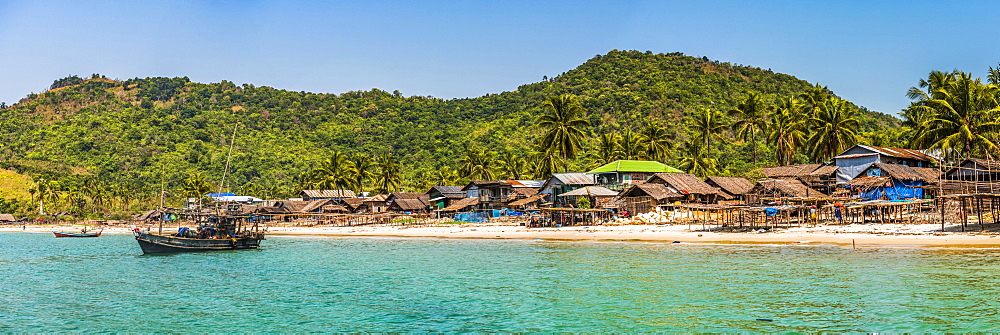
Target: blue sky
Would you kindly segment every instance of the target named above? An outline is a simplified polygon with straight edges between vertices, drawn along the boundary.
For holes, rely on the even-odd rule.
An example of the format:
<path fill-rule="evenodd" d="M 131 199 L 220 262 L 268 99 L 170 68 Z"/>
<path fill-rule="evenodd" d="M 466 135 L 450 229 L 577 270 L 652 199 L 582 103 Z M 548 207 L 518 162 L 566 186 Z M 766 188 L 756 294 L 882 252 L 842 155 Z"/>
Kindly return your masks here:
<path fill-rule="evenodd" d="M 232 81 L 299 91 L 335 93 L 373 88 L 446 98 L 472 97 L 505 91 L 572 69 L 593 56 L 613 49 L 684 53 L 739 64 L 758 66 L 827 85 L 839 95 L 874 110 L 894 114 L 909 103 L 904 92 L 932 70 L 963 70 L 985 78 L 987 69 L 1000 63 L 999 21 L 993 15 L 1000 7 L 997 2 L 863 1 L 607 1 L 540 2 L 536 1 L 170 1 L 0 1 L 0 100 L 11 104 L 32 92 L 41 92 L 58 77 L 99 73 L 118 79 L 155 76 L 187 76 L 198 82 Z"/>

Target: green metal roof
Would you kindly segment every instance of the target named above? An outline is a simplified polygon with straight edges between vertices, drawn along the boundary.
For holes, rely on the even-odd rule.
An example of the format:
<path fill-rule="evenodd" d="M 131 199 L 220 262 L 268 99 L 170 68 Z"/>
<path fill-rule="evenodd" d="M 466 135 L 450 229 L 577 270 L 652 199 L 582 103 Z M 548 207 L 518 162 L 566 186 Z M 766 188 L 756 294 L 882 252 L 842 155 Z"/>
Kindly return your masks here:
<path fill-rule="evenodd" d="M 683 173 L 683 171 L 656 161 L 624 160 L 619 160 L 607 164 L 586 173 L 628 172 L 642 172 L 659 173 L 663 172 L 668 173 Z"/>

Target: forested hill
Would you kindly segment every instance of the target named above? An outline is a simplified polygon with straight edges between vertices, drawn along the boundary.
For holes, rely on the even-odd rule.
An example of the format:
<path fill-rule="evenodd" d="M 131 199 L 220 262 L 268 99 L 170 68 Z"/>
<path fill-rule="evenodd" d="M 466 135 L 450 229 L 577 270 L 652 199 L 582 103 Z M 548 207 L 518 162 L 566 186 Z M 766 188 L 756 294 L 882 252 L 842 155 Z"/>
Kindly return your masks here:
<path fill-rule="evenodd" d="M 693 110 L 702 107 L 727 112 L 750 92 L 760 92 L 768 101 L 799 95 L 815 86 L 787 74 L 683 55 L 616 50 L 595 57 L 566 73 L 505 92 L 474 98 L 448 100 L 389 92 L 376 89 L 335 94 L 296 92 L 226 81 L 208 84 L 191 82 L 188 78 L 140 78 L 118 81 L 95 75 L 88 80 L 73 76 L 55 81 L 49 91 L 32 95 L 0 111 L 0 166 L 37 179 L 60 180 L 88 177 L 147 197 L 159 192 L 161 185 L 173 191 L 194 174 L 216 182 L 221 179 L 234 129 L 236 134 L 227 186 L 237 191 L 247 185 L 270 190 L 268 196 L 283 196 L 300 187 L 298 177 L 315 168 L 334 151 L 373 156 L 390 154 L 399 162 L 401 186 L 414 191 L 434 182 L 428 178 L 444 166 L 458 170 L 458 160 L 474 147 L 496 152 L 498 158 L 522 157 L 528 159 L 540 130 L 534 126 L 545 98 L 566 93 L 578 96 L 593 126 L 585 127 L 584 152 L 596 145 L 596 134 L 638 129 L 653 119 L 680 126 Z M 720 171 L 730 173 L 736 167 L 744 170 L 749 151 L 744 144 L 723 144 L 717 148 L 726 158 L 719 160 Z M 861 113 L 862 131 L 898 125 L 896 117 L 865 111 Z M 594 164 L 583 155 L 569 163 L 569 169 L 582 169 Z M 670 127 L 680 140 L 688 136 L 683 127 Z M 529 165 L 521 178 L 530 177 L 533 171 Z M 678 163 L 683 157 L 671 157 L 668 162 Z M 762 151 L 763 165 L 771 157 Z"/>

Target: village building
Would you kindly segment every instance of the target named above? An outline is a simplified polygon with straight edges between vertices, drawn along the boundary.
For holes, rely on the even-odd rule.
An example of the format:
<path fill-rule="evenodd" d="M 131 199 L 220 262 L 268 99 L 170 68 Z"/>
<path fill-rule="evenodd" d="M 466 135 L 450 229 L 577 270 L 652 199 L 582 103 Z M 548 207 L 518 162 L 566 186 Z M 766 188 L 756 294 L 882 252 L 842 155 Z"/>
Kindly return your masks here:
<path fill-rule="evenodd" d="M 345 198 L 339 200 L 338 204 L 344 207 L 348 212 L 353 213 L 361 213 L 365 212 L 367 208 L 363 198 Z"/>
<path fill-rule="evenodd" d="M 655 183 L 645 183 L 633 185 L 621 192 L 613 201 L 620 211 L 626 211 L 633 215 L 653 211 L 659 206 L 683 199 L 686 196 L 669 189 L 666 185 Z"/>
<path fill-rule="evenodd" d="M 860 175 L 872 165 L 878 163 L 906 165 L 912 167 L 932 167 L 935 158 L 921 151 L 912 149 L 892 148 L 880 147 L 861 145 L 856 145 L 833 157 L 834 165 L 839 167 L 837 174 L 837 184 L 844 184 Z"/>
<path fill-rule="evenodd" d="M 797 198 L 801 199 L 814 198 L 829 198 L 828 195 L 811 188 L 797 179 L 769 179 L 756 182 L 753 188 L 745 194 L 746 204 L 759 204 L 770 198 L 778 199 L 785 198 Z"/>
<path fill-rule="evenodd" d="M 487 209 L 501 209 L 506 205 L 511 194 L 515 192 L 512 183 L 505 181 L 472 181 L 461 189 L 466 193 L 466 197 L 475 198 L 479 198 L 478 208 Z"/>
<path fill-rule="evenodd" d="M 627 160 L 617 160 L 587 172 L 589 174 L 594 175 L 596 185 L 619 191 L 624 189 L 631 185 L 642 183 L 654 174 L 659 173 L 682 173 L 682 171 L 659 162 L 651 161 Z"/>
<path fill-rule="evenodd" d="M 354 191 L 348 190 L 304 190 L 300 192 L 301 199 L 306 201 L 322 199 L 335 199 L 352 198 L 356 198 L 357 196 Z"/>
<path fill-rule="evenodd" d="M 395 199 L 389 203 L 388 208 L 389 211 L 397 212 L 414 213 L 423 213 L 428 211 L 430 204 L 422 199 L 404 199 Z"/>
<path fill-rule="evenodd" d="M 466 195 L 461 186 L 434 186 L 424 193 L 428 196 L 429 200 L 435 209 L 442 209 L 451 205 L 454 201 L 462 199 L 466 197 Z"/>
<path fill-rule="evenodd" d="M 507 195 L 507 202 L 509 202 L 534 196 L 539 193 L 544 182 L 545 181 L 527 180 L 504 180 L 511 185 L 513 192 Z"/>
<path fill-rule="evenodd" d="M 587 186 L 557 195 L 558 197 L 569 200 L 567 206 L 572 207 L 576 207 L 580 198 L 587 198 L 591 204 L 591 208 L 614 208 L 618 206 L 613 200 L 618 196 L 619 192 L 611 190 L 607 188 L 599 186 Z"/>
<path fill-rule="evenodd" d="M 388 194 L 380 194 L 367 198 L 363 198 L 363 209 L 370 213 L 381 213 L 387 211 L 388 207 L 386 201 L 389 196 Z"/>
<path fill-rule="evenodd" d="M 719 197 L 725 201 L 744 201 L 744 195 L 753 188 L 754 184 L 745 178 L 739 177 L 708 177 L 705 181 L 708 185 L 719 189 Z"/>
<path fill-rule="evenodd" d="M 828 194 L 835 191 L 837 183 L 837 173 L 840 169 L 835 165 L 809 164 L 803 164 L 799 165 L 793 165 L 762 168 L 760 170 L 764 178 L 769 179 L 791 179 L 798 180 L 812 188 Z"/>
<path fill-rule="evenodd" d="M 875 163 L 861 173 L 857 178 L 850 180 L 847 184 L 856 196 L 864 200 L 890 200 L 913 199 L 923 199 L 925 194 L 923 186 L 930 185 L 938 180 L 942 172 L 935 168 L 912 167 L 900 164 Z"/>
<path fill-rule="evenodd" d="M 648 184 L 663 184 L 671 191 L 683 195 L 686 202 L 715 203 L 720 192 L 719 189 L 711 186 L 696 176 L 691 174 L 681 173 L 656 173 L 645 182 Z"/>
<path fill-rule="evenodd" d="M 439 211 L 445 213 L 452 212 L 462 212 L 470 210 L 478 206 L 479 204 L 479 198 L 478 197 L 474 198 L 465 198 L 453 201 L 449 206 L 444 208 Z"/>
<path fill-rule="evenodd" d="M 0 214 L 0 224 L 11 224 L 16 222 L 17 221 L 13 215 L 11 214 Z"/>
<path fill-rule="evenodd" d="M 546 204 L 545 199 L 548 196 L 545 194 L 537 194 L 524 198 L 515 200 L 508 203 L 507 207 L 514 209 L 536 209 L 541 207 Z"/>
<path fill-rule="evenodd" d="M 946 171 L 945 180 L 975 181 L 980 182 L 996 182 L 1000 183 L 1000 161 L 972 158 L 966 159 L 956 166 Z"/>
<path fill-rule="evenodd" d="M 549 179 L 545 181 L 541 187 L 539 194 L 549 195 L 549 198 L 555 207 L 564 207 L 567 203 L 566 199 L 557 195 L 575 190 L 587 186 L 595 186 L 596 182 L 593 174 L 579 173 L 558 173 L 552 175 Z"/>
<path fill-rule="evenodd" d="M 422 193 L 416 193 L 396 192 L 394 193 L 390 193 L 386 200 L 386 206 L 389 211 L 408 212 L 426 211 L 431 205 L 428 194 Z"/>

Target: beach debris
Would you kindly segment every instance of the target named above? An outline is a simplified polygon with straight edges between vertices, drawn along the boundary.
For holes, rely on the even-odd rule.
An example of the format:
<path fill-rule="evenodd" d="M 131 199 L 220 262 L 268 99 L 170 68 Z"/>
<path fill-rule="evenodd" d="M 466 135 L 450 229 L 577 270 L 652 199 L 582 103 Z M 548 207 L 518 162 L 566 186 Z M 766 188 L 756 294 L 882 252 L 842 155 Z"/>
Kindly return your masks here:
<path fill-rule="evenodd" d="M 661 208 L 656 208 L 655 210 L 633 216 L 629 218 L 619 218 L 614 221 L 614 225 L 654 224 L 660 224 L 681 221 L 679 220 L 694 218 L 690 211 L 677 210 L 671 211 L 666 211 Z"/>

